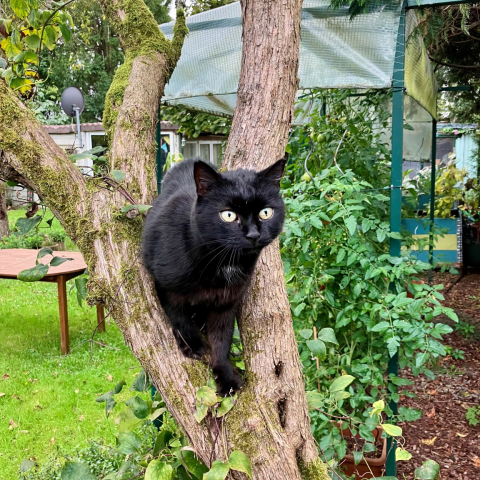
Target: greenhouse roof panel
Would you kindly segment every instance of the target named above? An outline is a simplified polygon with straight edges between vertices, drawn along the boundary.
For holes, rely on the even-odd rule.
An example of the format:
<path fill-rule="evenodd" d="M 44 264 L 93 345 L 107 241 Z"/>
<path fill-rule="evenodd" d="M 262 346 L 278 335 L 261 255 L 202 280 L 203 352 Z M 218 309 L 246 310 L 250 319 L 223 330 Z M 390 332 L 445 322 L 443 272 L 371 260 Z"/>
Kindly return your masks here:
<path fill-rule="evenodd" d="M 313 88 L 388 88 L 392 86 L 393 69 L 401 9 L 401 1 L 393 0 L 371 3 L 366 12 L 351 19 L 348 7 L 333 10 L 329 6 L 331 0 L 304 0 L 302 12 L 302 27 L 299 74 L 301 91 Z M 242 32 L 240 3 L 235 3 L 186 18 L 190 32 L 185 41 L 180 60 L 165 90 L 164 101 L 171 105 L 180 105 L 221 115 L 232 115 L 235 107 L 238 82 L 240 74 L 242 49 L 241 36 Z M 422 67 L 408 77 L 407 91 L 433 114 L 431 99 L 436 95 L 434 80 L 429 78 L 428 59 L 423 57 Z M 170 40 L 173 35 L 173 22 L 159 26 Z M 407 66 L 417 68 L 415 62 L 406 62 Z"/>

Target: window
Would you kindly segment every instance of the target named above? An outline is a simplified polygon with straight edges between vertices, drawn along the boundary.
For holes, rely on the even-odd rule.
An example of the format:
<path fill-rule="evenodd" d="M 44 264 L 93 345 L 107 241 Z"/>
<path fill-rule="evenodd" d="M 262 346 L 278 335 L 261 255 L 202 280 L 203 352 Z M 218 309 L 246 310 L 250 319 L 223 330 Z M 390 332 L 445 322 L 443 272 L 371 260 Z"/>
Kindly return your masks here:
<path fill-rule="evenodd" d="M 190 158 L 198 156 L 197 151 L 197 142 L 186 142 L 183 148 L 183 155 L 185 159 Z"/>
<path fill-rule="evenodd" d="M 98 131 L 100 132 L 86 132 L 86 144 L 85 146 L 86 150 L 89 150 L 96 147 L 96 146 L 100 146 L 107 147 L 107 138 L 104 132 Z"/>
<path fill-rule="evenodd" d="M 218 141 L 200 141 L 199 144 L 200 151 L 199 155 L 203 160 L 216 166 L 217 167 L 221 167 L 222 157 L 222 142 Z"/>

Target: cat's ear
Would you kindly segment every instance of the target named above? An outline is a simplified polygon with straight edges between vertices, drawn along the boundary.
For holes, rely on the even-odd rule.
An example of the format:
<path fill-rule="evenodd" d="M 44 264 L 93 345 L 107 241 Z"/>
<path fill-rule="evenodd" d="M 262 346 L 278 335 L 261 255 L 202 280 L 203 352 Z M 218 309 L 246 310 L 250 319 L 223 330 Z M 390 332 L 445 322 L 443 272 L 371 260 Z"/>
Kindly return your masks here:
<path fill-rule="evenodd" d="M 217 172 L 217 171 L 206 163 L 202 161 L 196 161 L 194 164 L 194 177 L 198 196 L 204 196 L 211 190 L 212 186 L 219 182 L 221 180 L 221 176 Z"/>
<path fill-rule="evenodd" d="M 287 160 L 286 158 L 282 158 L 275 163 L 269 167 L 259 172 L 258 176 L 265 180 L 270 182 L 279 187 L 280 185 L 280 181 L 283 176 L 285 167 Z"/>

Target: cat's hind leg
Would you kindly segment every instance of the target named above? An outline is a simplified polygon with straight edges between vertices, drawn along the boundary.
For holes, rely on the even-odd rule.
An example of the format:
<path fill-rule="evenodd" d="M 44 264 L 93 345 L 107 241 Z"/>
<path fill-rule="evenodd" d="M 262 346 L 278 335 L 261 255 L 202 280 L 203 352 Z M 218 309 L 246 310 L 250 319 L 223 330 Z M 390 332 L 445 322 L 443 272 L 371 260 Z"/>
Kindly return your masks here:
<path fill-rule="evenodd" d="M 165 294 L 159 295 L 162 306 L 169 320 L 179 348 L 186 357 L 199 360 L 205 354 L 205 345 L 201 337 L 201 335 L 192 318 L 196 314 L 190 304 L 179 304 L 175 302 Z"/>

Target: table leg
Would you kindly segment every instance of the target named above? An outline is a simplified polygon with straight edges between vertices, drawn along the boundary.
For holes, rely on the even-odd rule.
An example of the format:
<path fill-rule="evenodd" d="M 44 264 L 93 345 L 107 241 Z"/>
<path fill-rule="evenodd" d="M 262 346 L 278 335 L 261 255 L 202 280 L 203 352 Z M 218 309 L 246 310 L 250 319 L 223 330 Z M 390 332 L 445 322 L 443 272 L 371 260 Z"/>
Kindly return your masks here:
<path fill-rule="evenodd" d="M 67 301 L 66 280 L 65 276 L 59 275 L 57 278 L 58 293 L 60 321 L 61 353 L 66 356 L 69 352 L 69 337 L 68 316 Z"/>
<path fill-rule="evenodd" d="M 97 304 L 96 306 L 97 312 L 97 316 L 98 332 L 105 332 L 106 328 L 105 326 L 105 322 L 104 305 L 102 304 Z"/>

